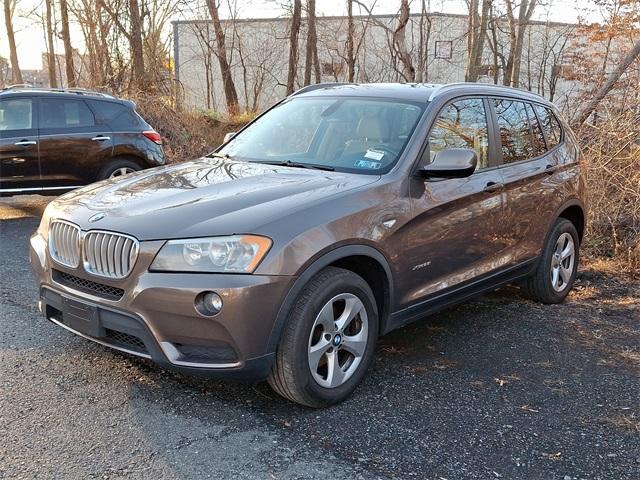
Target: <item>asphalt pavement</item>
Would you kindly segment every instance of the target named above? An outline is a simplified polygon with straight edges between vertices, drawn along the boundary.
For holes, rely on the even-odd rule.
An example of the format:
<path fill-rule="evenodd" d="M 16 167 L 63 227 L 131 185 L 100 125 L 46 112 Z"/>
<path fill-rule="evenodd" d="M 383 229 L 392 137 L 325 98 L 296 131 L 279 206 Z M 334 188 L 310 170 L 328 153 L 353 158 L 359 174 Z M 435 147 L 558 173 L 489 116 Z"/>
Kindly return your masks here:
<path fill-rule="evenodd" d="M 413 478 L 426 479 L 640 479 L 640 282 L 618 278 L 594 264 L 582 270 L 575 290 L 564 305 L 544 306 L 523 299 L 516 288 L 507 288 L 423 320 L 381 338 L 373 370 L 350 400 L 327 410 L 312 410 L 293 405 L 273 393 L 265 383 L 254 385 L 206 380 L 167 372 L 146 361 L 121 354 L 68 333 L 45 320 L 36 309 L 37 289 L 32 278 L 27 255 L 28 240 L 48 199 L 41 196 L 0 198 L 0 478 L 86 479 L 93 478 L 169 479 L 176 478 L 291 479 Z"/>

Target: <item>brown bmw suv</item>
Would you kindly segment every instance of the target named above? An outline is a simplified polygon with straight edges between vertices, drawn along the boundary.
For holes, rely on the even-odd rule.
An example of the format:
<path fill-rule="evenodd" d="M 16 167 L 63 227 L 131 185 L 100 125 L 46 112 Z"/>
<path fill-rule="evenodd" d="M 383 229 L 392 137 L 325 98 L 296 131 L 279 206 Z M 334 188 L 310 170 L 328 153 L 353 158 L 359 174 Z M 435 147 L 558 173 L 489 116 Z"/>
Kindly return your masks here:
<path fill-rule="evenodd" d="M 561 303 L 573 285 L 585 223 L 585 170 L 574 136 L 553 105 L 536 95 L 514 89 L 480 84 L 424 85 L 332 85 L 308 86 L 277 104 L 203 159 L 134 173 L 123 178 L 103 181 L 61 196 L 49 205 L 31 242 L 31 259 L 40 287 L 40 308 L 50 321 L 90 340 L 184 372 L 254 380 L 266 378 L 275 391 L 295 402 L 318 408 L 343 400 L 356 388 L 371 363 L 377 337 L 442 308 L 508 283 L 518 283 L 534 298 L 545 303 Z"/>

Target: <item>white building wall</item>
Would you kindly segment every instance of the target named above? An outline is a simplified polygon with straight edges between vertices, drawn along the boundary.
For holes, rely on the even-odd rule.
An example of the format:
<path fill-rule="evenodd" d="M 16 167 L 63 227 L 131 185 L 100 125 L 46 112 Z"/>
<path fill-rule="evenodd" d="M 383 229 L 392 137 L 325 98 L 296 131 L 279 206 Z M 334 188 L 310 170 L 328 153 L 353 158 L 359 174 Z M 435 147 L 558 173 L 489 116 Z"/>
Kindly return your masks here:
<path fill-rule="evenodd" d="M 247 19 L 223 22 L 226 36 L 226 46 L 238 95 L 241 110 L 263 110 L 285 96 L 289 52 L 288 35 L 290 19 L 278 19 Z M 213 26 L 210 21 L 174 21 L 174 48 L 177 76 L 183 90 L 183 102 L 187 108 L 225 112 L 225 101 L 219 66 L 215 54 L 216 47 Z M 424 71 L 417 78 L 426 83 L 447 83 L 464 81 L 467 58 L 467 16 L 432 14 L 428 36 Z M 571 84 L 553 76 L 553 66 L 562 62 L 561 52 L 567 45 L 571 25 L 534 23 L 529 28 L 522 62 L 521 87 L 550 97 L 550 80 L 556 78 L 555 98 L 569 95 L 572 88 Z M 356 82 L 395 82 L 404 80 L 400 72 L 401 66 L 391 57 L 389 45 L 390 35 L 381 24 L 393 30 L 397 21 L 394 16 L 355 17 L 357 59 Z M 347 22 L 345 17 L 317 17 L 318 53 L 323 82 L 346 81 L 347 70 L 345 61 Z M 420 15 L 413 15 L 406 33 L 407 45 L 413 59 L 414 67 L 418 70 Z M 306 30 L 304 20 L 300 34 L 297 87 L 303 86 Z M 451 58 L 436 58 L 436 42 L 451 42 Z M 493 51 L 485 44 L 483 64 L 494 65 Z M 493 82 L 493 74 L 489 72 L 480 81 Z M 508 44 L 505 37 L 498 44 Z M 425 37 L 427 28 L 424 23 L 423 30 Z"/>

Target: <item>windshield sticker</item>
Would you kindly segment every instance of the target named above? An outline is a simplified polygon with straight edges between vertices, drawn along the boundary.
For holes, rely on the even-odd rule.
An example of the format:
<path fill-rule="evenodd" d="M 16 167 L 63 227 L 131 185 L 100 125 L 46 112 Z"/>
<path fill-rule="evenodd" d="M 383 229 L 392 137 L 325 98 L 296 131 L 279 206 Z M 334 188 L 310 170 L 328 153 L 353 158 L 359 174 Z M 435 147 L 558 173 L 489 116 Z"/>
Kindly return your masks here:
<path fill-rule="evenodd" d="M 382 164 L 383 163 L 373 161 L 365 160 L 357 160 L 354 165 L 356 168 L 369 169 L 377 169 L 381 168 Z"/>
<path fill-rule="evenodd" d="M 365 158 L 367 158 L 379 161 L 384 157 L 385 153 L 386 152 L 375 151 L 377 150 L 368 149 L 365 154 Z"/>

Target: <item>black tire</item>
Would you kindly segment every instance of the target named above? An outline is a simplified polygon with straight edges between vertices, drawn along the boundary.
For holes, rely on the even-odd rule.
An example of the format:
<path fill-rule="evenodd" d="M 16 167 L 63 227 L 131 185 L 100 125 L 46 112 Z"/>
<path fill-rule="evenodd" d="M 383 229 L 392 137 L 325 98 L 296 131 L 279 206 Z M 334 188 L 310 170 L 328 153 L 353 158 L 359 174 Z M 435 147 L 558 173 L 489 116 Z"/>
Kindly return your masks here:
<path fill-rule="evenodd" d="M 579 239 L 577 231 L 573 223 L 566 219 L 562 218 L 558 218 L 549 232 L 543 251 L 535 271 L 528 277 L 524 283 L 524 288 L 528 297 L 534 300 L 547 304 L 553 304 L 562 303 L 571 289 L 575 279 L 579 261 Z M 573 240 L 574 252 L 574 256 L 570 271 L 572 271 L 567 281 L 561 280 L 561 285 L 557 286 L 562 290 L 555 289 L 552 274 L 552 270 L 554 267 L 554 256 L 556 249 L 556 245 L 563 234 L 569 234 Z"/>
<path fill-rule="evenodd" d="M 318 408 L 325 407 L 342 401 L 348 397 L 362 380 L 373 358 L 378 334 L 378 315 L 375 297 L 366 281 L 351 271 L 333 267 L 327 267 L 311 279 L 298 296 L 293 306 L 276 351 L 276 358 L 268 382 L 277 393 L 292 401 L 309 407 Z M 339 386 L 328 388 L 320 385 L 312 373 L 310 365 L 309 352 L 311 341 L 312 327 L 316 329 L 323 325 L 316 325 L 316 318 L 321 310 L 339 295 L 355 296 L 361 302 L 366 312 L 366 334 L 361 330 L 363 336 L 367 338 L 366 346 L 358 364 L 353 367 L 353 373 Z M 340 349 L 345 346 L 336 347 L 336 359 Z M 340 352 L 348 355 L 352 355 L 347 350 Z M 336 333 L 332 340 L 339 335 Z"/>
<path fill-rule="evenodd" d="M 103 167 L 98 174 L 97 179 L 98 181 L 107 179 L 112 177 L 113 173 L 123 169 L 128 169 L 132 171 L 138 171 L 142 169 L 140 165 L 134 161 L 124 158 L 120 158 L 112 160 L 107 164 Z"/>

